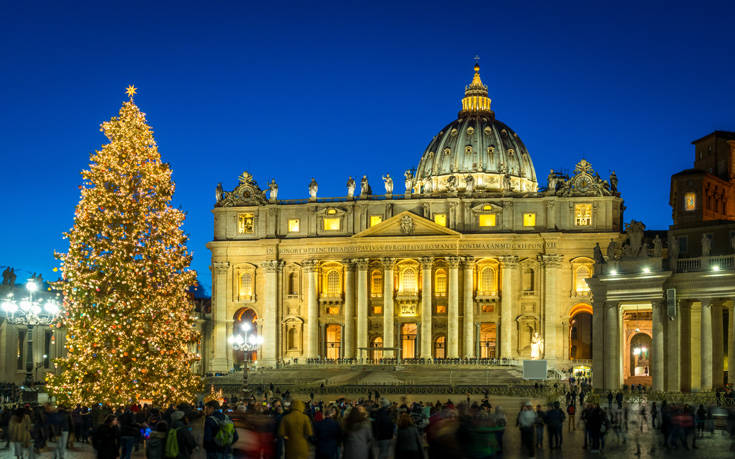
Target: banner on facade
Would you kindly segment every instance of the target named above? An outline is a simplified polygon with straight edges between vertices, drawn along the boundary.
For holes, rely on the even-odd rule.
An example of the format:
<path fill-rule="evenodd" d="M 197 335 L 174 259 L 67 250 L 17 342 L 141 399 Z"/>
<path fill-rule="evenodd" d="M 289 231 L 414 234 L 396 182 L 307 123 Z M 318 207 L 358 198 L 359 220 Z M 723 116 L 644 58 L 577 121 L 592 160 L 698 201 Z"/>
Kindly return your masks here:
<path fill-rule="evenodd" d="M 547 360 L 523 360 L 523 379 L 532 380 L 543 380 L 547 379 Z"/>

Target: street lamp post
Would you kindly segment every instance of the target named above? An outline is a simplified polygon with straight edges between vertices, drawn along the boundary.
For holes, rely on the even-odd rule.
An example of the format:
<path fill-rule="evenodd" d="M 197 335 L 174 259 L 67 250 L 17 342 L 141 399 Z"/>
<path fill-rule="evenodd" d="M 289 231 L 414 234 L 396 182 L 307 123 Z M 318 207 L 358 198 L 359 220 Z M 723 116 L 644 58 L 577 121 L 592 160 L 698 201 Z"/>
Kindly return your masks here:
<path fill-rule="evenodd" d="M 247 322 L 241 323 L 240 330 L 236 330 L 234 334 L 229 338 L 229 342 L 233 349 L 237 351 L 241 351 L 245 353 L 245 358 L 243 368 L 243 380 L 244 388 L 247 389 L 248 377 L 248 363 L 251 353 L 257 350 L 263 343 L 263 337 L 256 334 L 256 333 L 251 324 Z"/>
<path fill-rule="evenodd" d="M 9 324 L 26 326 L 27 332 L 26 348 L 24 353 L 32 349 L 33 340 L 32 333 L 35 326 L 48 326 L 55 320 L 60 310 L 58 303 L 51 299 L 44 301 L 38 298 L 34 299 L 34 293 L 38 291 L 40 287 L 38 283 L 35 279 L 29 279 L 25 286 L 28 292 L 28 297 L 18 300 L 14 299 L 12 293 L 2 301 L 0 308 Z M 26 376 L 24 384 L 28 387 L 33 383 L 34 364 L 32 355 L 27 357 L 26 366 Z"/>

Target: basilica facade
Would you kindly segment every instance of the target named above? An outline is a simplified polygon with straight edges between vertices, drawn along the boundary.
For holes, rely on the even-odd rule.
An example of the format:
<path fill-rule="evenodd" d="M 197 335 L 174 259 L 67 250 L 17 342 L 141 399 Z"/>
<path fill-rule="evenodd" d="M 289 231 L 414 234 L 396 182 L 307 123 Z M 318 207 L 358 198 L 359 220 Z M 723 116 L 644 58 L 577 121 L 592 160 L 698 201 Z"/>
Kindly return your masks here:
<path fill-rule="evenodd" d="M 308 186 L 308 198 L 284 200 L 278 197 L 276 180 L 262 190 L 249 173 L 243 173 L 232 192 L 218 185 L 214 216 L 214 239 L 207 245 L 212 254 L 212 313 L 203 348 L 203 365 L 209 373 L 224 373 L 237 366 L 244 356 L 230 347 L 228 339 L 245 322 L 256 330 L 263 343 L 250 357 L 263 367 L 316 362 L 379 362 L 388 359 L 421 365 L 445 359 L 543 358 L 560 367 L 592 359 L 592 306 L 587 278 L 593 275 L 595 245 L 605 246 L 622 232 L 623 208 L 614 173 L 604 181 L 583 158 L 569 175 L 550 171 L 545 187 L 540 188 L 531 157 L 517 133 L 496 118 L 477 66 L 472 80 L 466 88 L 459 117 L 440 130 L 429 143 L 416 168 L 406 171 L 400 192 L 389 175 L 382 177 L 379 193 L 374 193 L 368 178 L 348 179 L 345 197 L 320 197 L 315 178 Z"/>

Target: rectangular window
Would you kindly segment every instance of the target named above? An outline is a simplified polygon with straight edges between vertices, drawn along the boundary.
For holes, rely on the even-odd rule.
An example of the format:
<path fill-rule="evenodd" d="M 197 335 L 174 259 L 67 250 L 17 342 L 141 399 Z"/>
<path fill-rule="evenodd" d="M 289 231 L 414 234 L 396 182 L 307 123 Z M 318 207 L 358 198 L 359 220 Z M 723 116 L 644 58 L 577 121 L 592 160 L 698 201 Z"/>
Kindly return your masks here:
<path fill-rule="evenodd" d="M 238 234 L 249 234 L 254 232 L 254 217 L 252 213 L 244 213 L 238 215 Z"/>
<path fill-rule="evenodd" d="M 590 226 L 592 223 L 592 204 L 586 203 L 582 204 L 575 204 L 575 226 Z"/>
<path fill-rule="evenodd" d="M 376 215 L 371 215 L 370 218 L 370 225 L 371 227 L 381 223 L 382 221 L 382 216 Z"/>
<path fill-rule="evenodd" d="M 323 220 L 324 231 L 339 231 L 340 229 L 340 218 L 336 217 L 325 217 Z"/>
<path fill-rule="evenodd" d="M 438 214 L 434 214 L 434 222 L 439 225 L 447 227 L 446 214 L 440 213 Z"/>
<path fill-rule="evenodd" d="M 482 214 L 480 215 L 479 216 L 479 226 L 482 227 L 492 227 L 496 226 L 496 214 Z"/>
<path fill-rule="evenodd" d="M 373 314 L 377 315 L 382 314 L 382 306 L 374 306 L 373 309 Z"/>
<path fill-rule="evenodd" d="M 17 351 L 17 370 L 24 370 L 24 351 L 26 334 L 26 330 L 18 330 Z"/>
<path fill-rule="evenodd" d="M 293 233 L 299 232 L 300 230 L 300 219 L 289 219 L 288 222 L 288 232 Z"/>
<path fill-rule="evenodd" d="M 684 197 L 685 205 L 685 211 L 692 211 L 696 210 L 696 193 L 692 192 L 687 192 Z"/>
<path fill-rule="evenodd" d="M 435 313 L 438 314 L 446 314 L 447 312 L 447 306 L 445 305 L 436 305 L 436 309 Z"/>
<path fill-rule="evenodd" d="M 679 253 L 682 254 L 687 254 L 688 252 L 688 237 L 686 236 L 681 236 L 678 238 L 679 242 Z"/>
<path fill-rule="evenodd" d="M 523 226 L 526 227 L 532 227 L 536 226 L 536 214 L 534 213 L 524 213 L 523 216 Z"/>

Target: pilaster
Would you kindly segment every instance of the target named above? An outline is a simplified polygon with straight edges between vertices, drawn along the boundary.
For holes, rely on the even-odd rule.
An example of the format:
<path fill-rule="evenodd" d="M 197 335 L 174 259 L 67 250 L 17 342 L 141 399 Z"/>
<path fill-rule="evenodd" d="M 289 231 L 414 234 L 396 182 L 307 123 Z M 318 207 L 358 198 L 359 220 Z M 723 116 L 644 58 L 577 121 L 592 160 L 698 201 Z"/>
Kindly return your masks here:
<path fill-rule="evenodd" d="M 354 341 L 355 341 L 354 334 L 355 325 L 354 310 L 354 286 L 355 268 L 352 260 L 343 260 L 342 264 L 345 268 L 344 306 L 343 311 L 344 323 L 342 336 L 343 344 L 342 349 L 344 358 L 355 358 Z"/>
<path fill-rule="evenodd" d="M 433 257 L 422 257 L 418 259 L 421 264 L 422 274 L 421 322 L 420 343 L 420 357 L 426 359 L 432 359 L 432 298 L 433 294 L 432 287 L 432 269 Z"/>
<path fill-rule="evenodd" d="M 394 287 L 393 266 L 395 262 L 395 258 L 386 257 L 381 260 L 384 269 L 383 282 L 384 291 L 383 294 L 384 305 L 383 310 L 383 345 L 386 349 L 394 347 L 394 337 L 395 333 L 394 328 Z M 392 358 L 396 355 L 392 350 L 384 352 L 384 357 Z"/>
<path fill-rule="evenodd" d="M 512 310 L 513 290 L 515 287 L 513 280 L 516 276 L 518 269 L 518 257 L 513 255 L 499 256 L 502 286 L 501 290 L 500 332 L 499 351 L 500 358 L 513 358 L 512 345 L 512 331 L 513 315 Z"/>
<path fill-rule="evenodd" d="M 368 279 L 367 272 L 369 260 L 365 258 L 353 260 L 357 268 L 357 339 L 358 357 L 363 357 L 364 351 L 358 350 L 361 348 L 366 348 L 368 345 L 367 321 L 368 323 L 368 299 L 367 295 L 368 289 Z M 369 356 L 364 355 L 365 359 Z"/>
<path fill-rule="evenodd" d="M 447 348 L 447 357 L 453 359 L 459 357 L 459 336 L 458 332 L 459 326 L 459 309 L 458 292 L 459 288 L 458 281 L 458 270 L 460 258 L 455 256 L 447 257 L 447 262 L 449 267 L 448 304 L 448 325 Z"/>
<path fill-rule="evenodd" d="M 712 373 L 713 353 L 712 330 L 712 300 L 708 299 L 704 299 L 701 303 L 701 331 L 700 335 L 701 339 L 701 380 L 700 391 L 712 391 Z"/>
<path fill-rule="evenodd" d="M 541 255 L 539 260 L 543 262 L 544 270 L 544 355 L 547 360 L 556 360 L 561 359 L 560 347 L 561 326 L 559 306 L 559 290 L 558 275 L 560 266 L 563 259 L 563 255 Z"/>
<path fill-rule="evenodd" d="M 314 259 L 303 262 L 302 266 L 307 278 L 307 334 L 305 358 L 317 358 L 319 350 L 319 335 L 317 285 L 317 263 Z"/>
<path fill-rule="evenodd" d="M 658 392 L 664 390 L 664 374 L 665 368 L 664 345 L 664 321 L 665 313 L 663 310 L 664 305 L 662 300 L 654 300 L 652 303 L 652 338 L 651 361 L 652 389 Z"/>
<path fill-rule="evenodd" d="M 278 274 L 281 270 L 283 265 L 283 261 L 273 260 L 262 262 L 261 265 L 265 272 L 265 296 L 263 310 L 262 332 L 263 344 L 260 349 L 261 362 L 263 366 L 275 367 L 278 354 L 277 317 L 278 281 Z"/>
<path fill-rule="evenodd" d="M 227 360 L 227 306 L 228 290 L 227 286 L 230 263 L 226 261 L 218 261 L 212 263 L 212 268 L 214 273 L 213 292 L 213 339 L 214 356 L 209 365 L 209 371 L 215 373 L 221 373 L 229 371 Z"/>
<path fill-rule="evenodd" d="M 473 290 L 474 284 L 473 276 L 474 270 L 474 258 L 471 256 L 462 257 L 463 269 L 464 267 L 463 278 L 464 283 L 463 292 L 463 297 L 464 301 L 463 308 L 463 325 L 464 347 L 464 358 L 475 358 L 475 349 L 474 338 L 475 334 L 474 319 L 474 294 Z"/>

